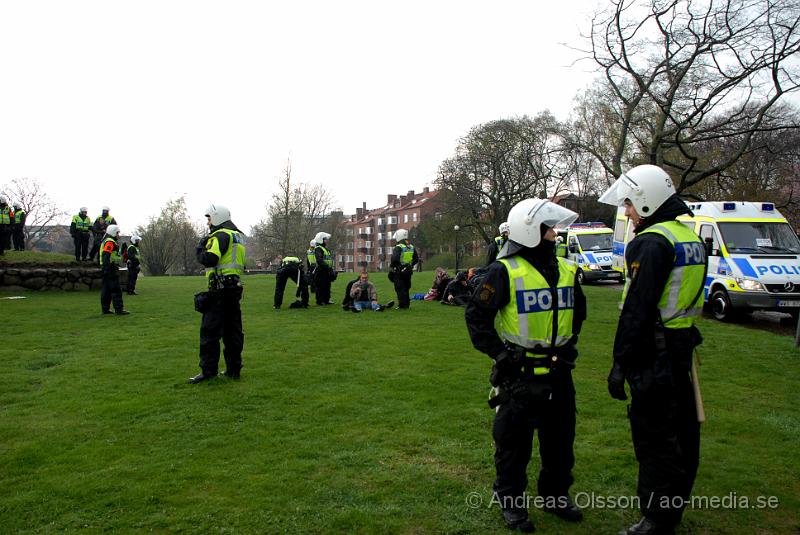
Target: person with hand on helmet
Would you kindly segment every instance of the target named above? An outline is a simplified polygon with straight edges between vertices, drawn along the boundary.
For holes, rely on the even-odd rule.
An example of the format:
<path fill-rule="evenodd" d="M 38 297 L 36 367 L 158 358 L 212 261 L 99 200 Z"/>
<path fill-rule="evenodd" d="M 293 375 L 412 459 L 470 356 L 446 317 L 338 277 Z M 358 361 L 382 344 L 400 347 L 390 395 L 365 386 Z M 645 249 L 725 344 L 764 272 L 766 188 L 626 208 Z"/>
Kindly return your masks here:
<path fill-rule="evenodd" d="M 205 268 L 208 292 L 195 297 L 195 308 L 203 313 L 200 331 L 200 373 L 189 379 L 189 383 L 196 384 L 217 376 L 220 353 L 220 338 L 224 344 L 224 357 L 226 364 L 225 377 L 239 380 L 242 366 L 242 353 L 244 341 L 240 304 L 243 292 L 241 277 L 245 268 L 246 252 L 242 233 L 231 220 L 230 210 L 224 206 L 212 204 L 205 210 L 210 233 L 200 241 L 196 249 L 197 259 Z"/>
<path fill-rule="evenodd" d="M 493 261 L 494 262 L 500 250 L 508 239 L 509 231 L 509 224 L 507 221 L 499 224 L 499 231 L 500 235 L 494 238 L 488 249 L 486 266 L 490 265 Z"/>
<path fill-rule="evenodd" d="M 127 248 L 126 252 L 127 256 L 127 266 L 128 272 L 127 293 L 130 295 L 137 295 L 135 290 L 139 272 L 140 272 L 141 256 L 138 248 L 142 238 L 136 234 L 131 237 L 131 243 Z"/>
<path fill-rule="evenodd" d="M 700 432 L 690 374 L 693 348 L 702 341 L 694 322 L 701 312 L 706 268 L 705 250 L 699 236 L 675 219 L 681 214 L 691 214 L 689 207 L 677 195 L 672 179 L 662 168 L 652 165 L 640 165 L 623 174 L 598 200 L 603 203 L 625 207 L 625 214 L 635 226 L 635 238 L 626 246 L 625 257 L 627 273 L 622 306 L 613 349 L 613 366 L 608 378 L 608 391 L 614 399 L 627 400 L 624 384 L 627 379 L 632 398 L 629 412 L 634 448 L 639 466 L 638 489 L 643 517 L 638 523 L 619 533 L 630 535 L 673 533 L 682 516 L 683 505 L 690 496 L 699 463 L 699 444 Z"/>
<path fill-rule="evenodd" d="M 329 249 L 328 241 L 331 235 L 325 232 L 318 232 L 314 240 L 316 243 L 314 254 L 316 266 L 314 269 L 314 283 L 316 294 L 316 305 L 325 305 L 334 304 L 331 300 L 331 283 L 336 277 L 333 267 L 332 255 Z"/>
<path fill-rule="evenodd" d="M 498 410 L 493 425 L 496 477 L 493 487 L 493 503 L 499 504 L 507 528 L 523 532 L 532 532 L 535 528 L 528 516 L 527 469 L 531 456 L 534 431 L 538 429 L 541 464 L 538 480 L 538 493 L 546 511 L 570 522 L 581 521 L 582 513 L 567 493 L 573 482 L 572 472 L 576 417 L 575 392 L 571 372 L 577 357 L 577 338 L 586 315 L 586 302 L 579 283 L 575 263 L 554 255 L 556 226 L 565 227 L 577 218 L 577 213 L 543 199 L 526 199 L 515 205 L 508 215 L 509 237 L 483 280 L 476 288 L 466 308 L 465 318 L 473 346 L 493 359 L 490 382 L 498 394 L 489 403 Z"/>
<path fill-rule="evenodd" d="M 94 261 L 95 256 L 100 250 L 101 243 L 106 232 L 106 228 L 111 224 L 116 225 L 117 223 L 115 219 L 110 214 L 110 208 L 107 206 L 103 206 L 101 215 L 97 217 L 92 226 L 92 231 L 94 235 L 94 242 L 89 256 L 92 261 Z"/>
<path fill-rule="evenodd" d="M 99 258 L 99 262 L 102 275 L 102 283 L 100 297 L 101 310 L 103 314 L 112 314 L 110 308 L 112 304 L 116 315 L 126 315 L 130 313 L 124 307 L 119 279 L 120 248 L 118 242 L 120 230 L 117 225 L 113 224 L 106 227 L 104 239 L 101 244 Z"/>
<path fill-rule="evenodd" d="M 396 242 L 390 261 L 390 278 L 393 282 L 397 297 L 398 303 L 398 309 L 408 309 L 410 305 L 410 296 L 411 280 L 414 266 L 420 261 L 417 252 L 412 244 L 410 244 L 408 237 L 408 230 L 404 229 L 398 229 L 394 234 L 393 238 Z"/>
<path fill-rule="evenodd" d="M 70 228 L 70 234 L 73 239 L 75 255 L 76 261 L 85 261 L 89 259 L 89 247 L 90 233 L 92 226 L 92 222 L 87 213 L 88 209 L 85 207 L 81 207 L 78 214 L 73 216 Z"/>

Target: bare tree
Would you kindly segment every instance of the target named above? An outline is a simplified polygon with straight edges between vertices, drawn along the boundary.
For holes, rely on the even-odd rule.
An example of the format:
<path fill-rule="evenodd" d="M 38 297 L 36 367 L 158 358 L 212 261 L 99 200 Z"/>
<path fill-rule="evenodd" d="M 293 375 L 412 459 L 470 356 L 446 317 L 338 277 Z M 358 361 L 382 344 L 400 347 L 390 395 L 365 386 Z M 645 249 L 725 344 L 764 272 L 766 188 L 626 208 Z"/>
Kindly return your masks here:
<path fill-rule="evenodd" d="M 569 182 L 559 166 L 560 148 L 557 136 L 558 124 L 549 112 L 544 112 L 533 118 L 526 117 L 494 121 L 476 126 L 460 141 L 454 156 L 444 161 L 440 166 L 436 182 L 438 189 L 454 192 L 445 205 L 446 212 L 460 211 L 464 220 L 462 226 L 474 226 L 478 235 L 487 243 L 492 239 L 499 224 L 504 221 L 512 206 L 523 199 L 534 196 L 543 198 L 565 192 Z"/>
<path fill-rule="evenodd" d="M 37 179 L 27 178 L 13 179 L 9 184 L 3 186 L 0 193 L 8 199 L 9 204 L 18 204 L 26 211 L 26 226 L 25 231 L 27 248 L 33 249 L 39 242 L 47 239 L 48 235 L 56 230 L 55 224 L 68 214 L 51 200 Z"/>
<path fill-rule="evenodd" d="M 800 9 L 797 0 L 660 0 L 611 0 L 611 7 L 593 18 L 590 37 L 591 57 L 603 71 L 604 79 L 584 97 L 576 112 L 574 127 L 569 141 L 596 156 L 608 176 L 619 176 L 623 168 L 640 163 L 652 163 L 665 167 L 676 179 L 678 191 L 682 191 L 724 171 L 750 150 L 757 134 L 799 128 L 795 120 L 782 118 L 775 113 L 775 106 L 798 88 L 800 69 L 794 56 L 800 48 Z M 704 148 L 714 140 L 726 140 L 726 152 L 711 160 L 705 157 Z"/>

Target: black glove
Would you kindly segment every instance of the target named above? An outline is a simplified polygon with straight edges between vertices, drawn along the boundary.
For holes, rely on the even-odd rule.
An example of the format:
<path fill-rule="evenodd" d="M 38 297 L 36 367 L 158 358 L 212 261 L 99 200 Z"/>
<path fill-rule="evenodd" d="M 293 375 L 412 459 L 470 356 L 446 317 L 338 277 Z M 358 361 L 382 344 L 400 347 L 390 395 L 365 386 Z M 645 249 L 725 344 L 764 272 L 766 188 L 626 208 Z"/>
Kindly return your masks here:
<path fill-rule="evenodd" d="M 515 380 L 518 376 L 520 371 L 519 361 L 511 351 L 504 350 L 494 358 L 494 364 L 490 376 L 490 384 L 496 387 L 507 381 Z"/>
<path fill-rule="evenodd" d="M 615 362 L 614 363 L 608 377 L 608 390 L 611 397 L 622 401 L 627 400 L 624 384 L 625 384 L 625 376 L 624 371 L 619 363 Z"/>

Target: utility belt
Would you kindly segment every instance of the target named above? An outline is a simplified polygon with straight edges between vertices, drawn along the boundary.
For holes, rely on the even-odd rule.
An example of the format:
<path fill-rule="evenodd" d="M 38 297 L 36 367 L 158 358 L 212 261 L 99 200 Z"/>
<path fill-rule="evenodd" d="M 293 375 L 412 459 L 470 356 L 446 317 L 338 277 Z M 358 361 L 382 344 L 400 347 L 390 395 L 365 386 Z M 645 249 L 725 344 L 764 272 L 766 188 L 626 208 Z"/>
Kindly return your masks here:
<path fill-rule="evenodd" d="M 572 370 L 575 366 L 575 361 L 577 357 L 577 351 L 573 343 L 569 342 L 562 346 L 543 348 L 545 347 L 527 348 L 506 342 L 506 345 L 510 347 L 514 353 L 516 359 L 520 362 L 524 377 L 534 377 L 547 375 L 554 369 L 559 368 Z"/>
<path fill-rule="evenodd" d="M 209 280 L 209 290 L 217 290 L 233 288 L 238 288 L 242 286 L 239 275 L 231 274 L 225 275 L 213 274 Z"/>

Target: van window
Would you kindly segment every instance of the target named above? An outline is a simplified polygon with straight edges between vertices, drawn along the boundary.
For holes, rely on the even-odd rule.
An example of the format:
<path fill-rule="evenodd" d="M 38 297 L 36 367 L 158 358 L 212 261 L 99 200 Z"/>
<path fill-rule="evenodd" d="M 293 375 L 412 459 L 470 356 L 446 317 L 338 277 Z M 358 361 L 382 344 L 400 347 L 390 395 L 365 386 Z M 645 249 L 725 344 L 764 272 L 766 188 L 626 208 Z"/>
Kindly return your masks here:
<path fill-rule="evenodd" d="M 580 243 L 581 249 L 585 251 L 608 251 L 612 249 L 612 243 L 611 234 L 605 233 L 603 234 L 583 234 L 578 236 L 578 240 Z"/>
<path fill-rule="evenodd" d="M 614 230 L 614 236 L 613 240 L 617 242 L 623 242 L 624 240 L 625 228 L 627 220 L 623 219 L 624 220 L 616 220 Z"/>
<path fill-rule="evenodd" d="M 718 222 L 719 229 L 728 251 L 734 253 L 762 253 L 773 254 L 790 253 L 795 254 L 800 253 L 800 242 L 790 226 L 786 223 L 756 222 Z"/>
<path fill-rule="evenodd" d="M 699 236 L 705 244 L 706 238 L 712 238 L 712 250 L 717 251 L 717 255 L 720 248 L 719 243 L 716 231 L 714 229 L 713 225 L 707 224 L 703 224 L 700 228 Z"/>

